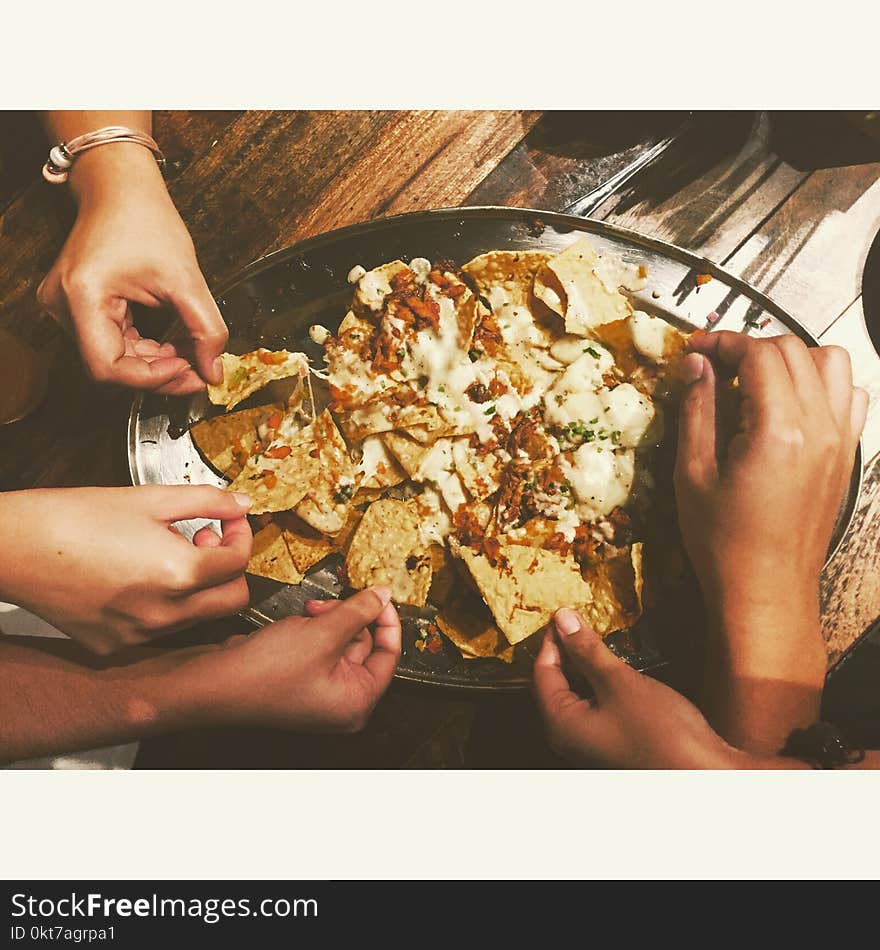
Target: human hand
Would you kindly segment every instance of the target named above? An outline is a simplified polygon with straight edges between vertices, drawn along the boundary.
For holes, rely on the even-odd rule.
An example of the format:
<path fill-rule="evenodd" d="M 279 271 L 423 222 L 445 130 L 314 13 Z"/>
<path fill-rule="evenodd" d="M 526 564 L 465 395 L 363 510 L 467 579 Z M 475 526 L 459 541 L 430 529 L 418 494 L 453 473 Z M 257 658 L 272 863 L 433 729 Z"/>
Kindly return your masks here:
<path fill-rule="evenodd" d="M 792 589 L 799 594 L 815 586 L 825 559 L 837 511 L 852 470 L 855 451 L 867 411 L 867 393 L 854 386 L 847 351 L 837 347 L 807 348 L 801 340 L 789 334 L 759 341 L 738 333 L 724 331 L 697 336 L 683 368 L 691 381 L 681 407 L 675 487 L 684 542 L 697 575 L 707 593 L 724 597 Z M 713 363 L 738 379 L 740 400 L 736 430 L 719 456 L 715 442 L 722 437 L 716 421 L 716 373 Z"/>
<path fill-rule="evenodd" d="M 401 624 L 387 589 L 377 587 L 360 592 L 343 601 L 309 601 L 306 606 L 308 616 L 292 617 L 273 623 L 248 636 L 233 637 L 218 651 L 198 657 L 187 673 L 194 685 L 188 690 L 193 696 L 206 689 L 211 695 L 212 715 L 224 720 L 314 732 L 353 732 L 362 729 L 376 704 L 390 683 L 401 652 Z M 214 697 L 221 696 L 218 706 Z"/>
<path fill-rule="evenodd" d="M 170 395 L 190 394 L 222 379 L 219 357 L 228 340 L 228 331 L 198 266 L 191 237 L 173 204 L 152 155 L 140 145 L 114 144 L 95 149 L 78 158 L 70 181 L 79 202 L 77 219 L 56 261 L 36 293 L 40 304 L 74 335 L 89 374 L 98 382 L 115 383 Z M 195 370 L 184 356 L 180 345 L 141 337 L 132 320 L 131 303 L 152 307 L 169 304 L 180 318 L 188 334 Z"/>
<path fill-rule="evenodd" d="M 23 491 L 0 494 L 0 596 L 41 616 L 91 651 L 101 654 L 146 641 L 203 620 L 231 614 L 247 605 L 249 597 L 244 571 L 250 555 L 252 538 L 246 515 L 248 498 L 207 486 L 146 486 L 133 488 L 78 488 Z M 198 517 L 221 519 L 222 537 L 204 527 L 191 543 L 170 526 L 176 521 Z"/>
<path fill-rule="evenodd" d="M 575 765 L 614 768 L 663 769 L 741 768 L 744 757 L 716 735 L 697 708 L 673 689 L 640 673 L 616 657 L 576 611 L 565 609 L 558 611 L 535 660 L 534 683 L 538 704 L 553 749 Z M 588 700 L 572 689 L 571 676 L 583 677 L 594 695 Z"/>
<path fill-rule="evenodd" d="M 679 518 L 685 546 L 704 592 L 709 620 L 702 708 L 721 735 L 739 748 L 763 754 L 777 752 L 793 728 L 808 726 L 818 718 L 827 660 L 819 622 L 819 580 L 840 501 L 851 474 L 855 450 L 867 411 L 867 394 L 853 386 L 849 356 L 837 347 L 807 348 L 796 336 L 786 335 L 759 341 L 738 333 L 718 332 L 695 338 L 683 368 L 691 371 L 691 383 L 682 403 L 675 481 Z M 735 431 L 725 444 L 716 415 L 716 368 L 739 378 L 739 398 Z"/>

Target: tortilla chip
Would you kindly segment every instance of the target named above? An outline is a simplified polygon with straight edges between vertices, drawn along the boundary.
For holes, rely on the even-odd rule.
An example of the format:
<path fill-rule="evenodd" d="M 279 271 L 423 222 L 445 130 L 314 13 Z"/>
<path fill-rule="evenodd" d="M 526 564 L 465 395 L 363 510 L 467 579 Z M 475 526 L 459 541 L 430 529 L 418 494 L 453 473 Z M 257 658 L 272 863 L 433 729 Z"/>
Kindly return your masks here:
<path fill-rule="evenodd" d="M 558 552 L 510 544 L 502 542 L 494 566 L 486 556 L 466 547 L 459 547 L 459 553 L 500 628 L 510 644 L 519 643 L 548 623 L 557 609 L 565 606 L 581 610 L 592 601 L 592 592 L 583 579 L 576 561 L 571 556 L 563 557 Z"/>
<path fill-rule="evenodd" d="M 619 290 L 610 291 L 594 271 L 600 257 L 588 239 L 584 238 L 577 241 L 542 267 L 534 280 L 534 294 L 552 310 L 564 318 L 566 333 L 582 336 L 592 335 L 596 328 L 608 323 L 629 317 L 633 311 L 629 301 Z"/>
<path fill-rule="evenodd" d="M 505 464 L 492 452 L 479 457 L 469 444 L 467 437 L 454 440 L 452 450 L 455 467 L 469 495 L 474 499 L 480 501 L 497 491 L 500 485 L 500 478 Z"/>
<path fill-rule="evenodd" d="M 585 571 L 585 579 L 592 593 L 592 600 L 582 608 L 583 616 L 602 638 L 613 632 L 631 628 L 642 614 L 643 573 L 642 566 L 642 543 L 636 543 L 620 555 L 598 563 Z"/>
<path fill-rule="evenodd" d="M 223 370 L 223 381 L 219 386 L 208 385 L 208 397 L 213 404 L 223 405 L 229 410 L 272 381 L 295 376 L 305 376 L 309 371 L 307 357 L 301 353 L 291 353 L 286 350 L 272 352 L 262 348 L 256 351 L 239 356 L 223 352 L 221 359 Z"/>
<path fill-rule="evenodd" d="M 312 426 L 314 444 L 317 448 L 318 469 L 301 501 L 293 506 L 298 516 L 309 525 L 324 534 L 334 536 L 342 530 L 347 520 L 360 477 L 358 470 L 351 458 L 348 448 L 329 411 L 325 409 Z"/>
<path fill-rule="evenodd" d="M 455 560 L 445 545 L 435 543 L 430 545 L 428 552 L 431 559 L 432 571 L 432 581 L 429 594 L 430 602 L 436 605 L 443 605 L 450 601 L 453 593 L 460 584 L 460 577 L 455 565 Z"/>
<path fill-rule="evenodd" d="M 496 298 L 515 306 L 528 305 L 533 282 L 538 271 L 553 257 L 551 253 L 540 251 L 493 251 L 474 258 L 463 266 L 462 270 L 472 278 L 480 294 L 486 298 L 497 312 Z"/>
<path fill-rule="evenodd" d="M 496 657 L 508 663 L 512 662 L 514 649 L 494 625 L 492 618 L 484 603 L 473 597 L 459 598 L 441 611 L 435 619 L 436 624 L 461 652 L 464 658 Z"/>
<path fill-rule="evenodd" d="M 425 460 L 432 450 L 433 446 L 420 443 L 411 438 L 406 434 L 399 432 L 393 431 L 382 434 L 381 438 L 384 444 L 408 477 L 412 479 L 416 476 Z"/>
<path fill-rule="evenodd" d="M 319 449 L 314 440 L 314 424 L 292 432 L 284 439 L 285 426 L 283 422 L 279 435 L 262 453 L 249 458 L 244 468 L 229 486 L 229 490 L 243 492 L 254 500 L 250 511 L 253 515 L 267 512 L 286 511 L 295 507 L 305 496 L 319 476 L 320 468 Z M 285 445 L 290 448 L 289 454 L 282 458 L 272 458 L 265 453 Z"/>
<path fill-rule="evenodd" d="M 374 400 L 350 411 L 338 414 L 340 427 L 350 442 L 354 443 L 364 441 L 368 436 L 398 429 L 407 429 L 412 426 L 423 425 L 436 428 L 445 423 L 436 406 L 428 404 L 413 404 L 400 406 L 384 397 L 380 400 Z"/>
<path fill-rule="evenodd" d="M 392 291 L 390 281 L 396 274 L 409 269 L 401 260 L 395 260 L 368 271 L 358 280 L 354 294 L 352 308 L 357 316 L 369 318 L 381 312 L 385 299 Z"/>
<path fill-rule="evenodd" d="M 293 512 L 283 512 L 276 515 L 276 520 L 282 530 L 291 558 L 296 569 L 304 574 L 313 567 L 328 556 L 344 551 L 362 517 L 362 511 L 353 510 L 341 532 L 334 537 L 327 537 L 307 524 Z"/>
<path fill-rule="evenodd" d="M 248 573 L 295 585 L 302 581 L 303 575 L 295 566 L 280 527 L 273 522 L 259 530 L 254 537 L 251 556 L 246 569 Z"/>
<path fill-rule="evenodd" d="M 350 585 L 357 590 L 380 584 L 390 588 L 395 602 L 422 606 L 426 603 L 432 575 L 431 559 L 420 536 L 418 515 L 413 503 L 390 499 L 381 499 L 368 508 L 356 530 L 346 557 L 346 568 Z"/>
<path fill-rule="evenodd" d="M 241 471 L 259 438 L 257 428 L 274 412 L 282 407 L 274 405 L 268 405 L 245 410 L 204 420 L 193 426 L 190 430 L 193 443 L 204 460 L 220 474 L 233 481 Z"/>
<path fill-rule="evenodd" d="M 364 477 L 360 484 L 359 491 L 373 489 L 383 490 L 399 484 L 406 479 L 407 473 L 401 466 L 393 454 L 389 452 L 382 436 L 370 436 L 361 445 L 362 457 L 358 468 Z"/>

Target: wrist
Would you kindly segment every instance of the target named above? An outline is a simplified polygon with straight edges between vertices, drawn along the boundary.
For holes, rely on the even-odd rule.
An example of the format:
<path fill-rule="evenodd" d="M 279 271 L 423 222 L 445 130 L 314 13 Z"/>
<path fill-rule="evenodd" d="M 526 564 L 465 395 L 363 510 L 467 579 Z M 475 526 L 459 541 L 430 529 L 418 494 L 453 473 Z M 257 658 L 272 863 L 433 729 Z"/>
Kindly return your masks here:
<path fill-rule="evenodd" d="M 113 142 L 91 149 L 79 155 L 69 173 L 68 182 L 71 192 L 80 208 L 99 205 L 108 200 L 117 201 L 122 193 L 128 198 L 132 191 L 167 194 L 166 186 L 156 159 L 148 149 L 135 143 Z"/>
<path fill-rule="evenodd" d="M 223 679 L 216 675 L 219 671 L 212 659 L 223 650 L 217 644 L 171 651 L 125 668 L 110 668 L 98 674 L 110 689 L 116 687 L 121 691 L 118 702 L 123 719 L 134 735 L 165 732 L 184 727 L 201 727 L 219 725 L 230 721 L 230 706 Z"/>

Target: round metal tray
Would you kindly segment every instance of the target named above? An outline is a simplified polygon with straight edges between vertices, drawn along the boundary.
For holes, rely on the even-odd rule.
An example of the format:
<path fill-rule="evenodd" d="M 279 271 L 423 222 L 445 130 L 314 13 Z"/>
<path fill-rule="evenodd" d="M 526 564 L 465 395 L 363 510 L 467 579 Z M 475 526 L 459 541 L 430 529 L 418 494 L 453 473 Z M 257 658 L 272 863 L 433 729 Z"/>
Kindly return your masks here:
<path fill-rule="evenodd" d="M 648 266 L 648 287 L 634 296 L 637 305 L 684 328 L 730 329 L 765 337 L 792 331 L 810 344 L 817 343 L 808 331 L 766 296 L 705 259 L 670 244 L 594 220 L 527 209 L 490 207 L 441 209 L 376 220 L 323 234 L 276 252 L 248 266 L 222 290 L 217 300 L 230 330 L 230 349 L 241 353 L 260 346 L 304 351 L 320 366 L 321 350 L 308 338 L 308 326 L 318 322 L 335 331 L 352 296 L 346 275 L 356 263 L 368 269 L 396 258 L 450 259 L 460 264 L 491 249 L 559 251 L 587 233 L 599 251 Z M 128 443 L 131 476 L 134 484 L 226 484 L 199 457 L 187 429 L 193 422 L 219 412 L 202 394 L 192 398 L 172 398 L 143 393 L 134 400 L 129 420 Z M 455 647 L 445 641 L 441 653 L 420 652 L 413 644 L 430 613 L 404 607 L 404 649 L 397 675 L 406 680 L 483 690 L 522 688 L 530 682 L 530 661 L 527 655 L 509 665 L 494 659 L 464 661 Z M 339 595 L 340 588 L 332 562 L 306 578 L 300 586 L 288 586 L 249 576 L 252 598 L 245 616 L 261 625 L 301 611 L 306 599 Z M 649 614 L 629 634 L 608 640 L 636 668 L 646 671 L 662 666 L 666 659 Z M 829 559 L 839 545 L 853 517 L 863 468 L 860 448 L 850 488 L 835 525 Z M 188 521 L 178 526 L 189 537 L 207 521 Z M 711 274 L 712 281 L 697 286 L 697 274 Z M 713 324 L 706 320 L 711 313 L 719 315 Z"/>

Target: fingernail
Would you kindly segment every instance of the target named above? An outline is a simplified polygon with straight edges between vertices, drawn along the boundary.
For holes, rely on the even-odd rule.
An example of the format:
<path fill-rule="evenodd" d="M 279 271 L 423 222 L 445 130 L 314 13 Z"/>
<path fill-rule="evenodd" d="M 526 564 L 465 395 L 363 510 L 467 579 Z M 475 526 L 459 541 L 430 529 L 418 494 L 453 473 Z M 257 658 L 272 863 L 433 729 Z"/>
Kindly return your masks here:
<path fill-rule="evenodd" d="M 386 587 L 380 586 L 375 586 L 368 589 L 380 600 L 383 607 L 387 605 L 390 601 L 392 596 L 391 590 Z"/>
<path fill-rule="evenodd" d="M 705 358 L 702 354 L 696 353 L 689 353 L 682 361 L 680 365 L 680 371 L 681 377 L 686 384 L 691 384 L 703 377 L 705 370 Z"/>
<path fill-rule="evenodd" d="M 577 613 L 573 610 L 569 608 L 562 608 L 556 612 L 554 620 L 557 630 L 563 635 L 572 635 L 578 632 L 581 627 L 581 622 Z"/>
<path fill-rule="evenodd" d="M 249 509 L 253 503 L 253 499 L 249 496 L 243 493 L 237 492 L 233 492 L 233 495 L 238 505 L 245 509 Z"/>
<path fill-rule="evenodd" d="M 222 360 L 219 356 L 214 361 L 212 367 L 214 378 L 221 382 L 223 378 L 223 367 Z"/>

